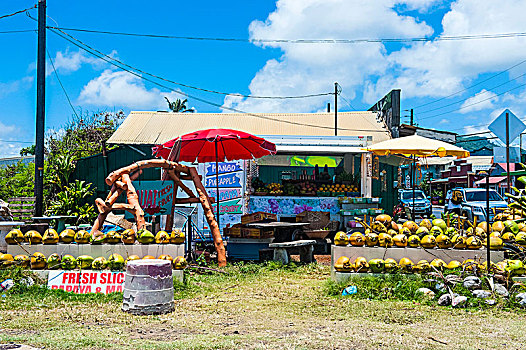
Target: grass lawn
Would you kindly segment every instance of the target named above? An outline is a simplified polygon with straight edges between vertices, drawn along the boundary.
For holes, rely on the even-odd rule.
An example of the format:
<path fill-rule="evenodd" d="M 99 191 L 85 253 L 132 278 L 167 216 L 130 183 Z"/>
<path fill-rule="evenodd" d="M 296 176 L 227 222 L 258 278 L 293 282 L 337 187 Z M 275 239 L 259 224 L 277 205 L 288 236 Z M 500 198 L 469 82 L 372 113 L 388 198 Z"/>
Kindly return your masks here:
<path fill-rule="evenodd" d="M 0 343 L 13 342 L 51 349 L 380 349 L 522 349 L 526 348 L 526 313 L 520 309 L 482 308 L 455 309 L 436 306 L 416 299 L 403 301 L 392 298 L 385 300 L 369 300 L 363 294 L 353 297 L 334 296 L 338 291 L 337 286 L 328 282 L 330 267 L 314 264 L 303 266 L 289 266 L 244 264 L 227 267 L 228 274 L 189 275 L 186 285 L 175 284 L 176 311 L 167 315 L 140 317 L 120 312 L 122 294 L 80 296 L 38 287 L 24 288 L 9 291 L 0 301 Z"/>

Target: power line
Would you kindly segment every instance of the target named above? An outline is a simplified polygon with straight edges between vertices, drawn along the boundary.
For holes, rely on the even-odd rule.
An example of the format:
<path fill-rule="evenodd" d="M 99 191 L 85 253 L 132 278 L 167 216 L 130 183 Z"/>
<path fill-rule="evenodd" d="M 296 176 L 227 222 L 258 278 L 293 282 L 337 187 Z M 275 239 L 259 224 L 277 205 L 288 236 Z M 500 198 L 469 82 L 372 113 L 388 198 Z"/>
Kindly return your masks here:
<path fill-rule="evenodd" d="M 186 36 L 166 35 L 142 33 L 121 32 L 85 29 L 81 28 L 55 27 L 48 26 L 47 28 L 68 31 L 85 32 L 89 33 L 126 36 L 184 40 L 207 41 L 235 42 L 250 43 L 286 43 L 309 44 L 344 44 L 367 43 L 390 43 L 413 42 L 440 41 L 472 40 L 481 39 L 496 39 L 503 38 L 526 37 L 526 32 L 515 32 L 509 33 L 487 34 L 464 35 L 452 36 L 420 37 L 408 38 L 373 38 L 351 39 L 254 39 L 244 38 L 222 37 L 204 37 Z"/>
<path fill-rule="evenodd" d="M 33 32 L 37 32 L 37 30 L 35 29 L 27 29 L 25 30 L 14 30 L 4 31 L 0 31 L 0 34 L 11 34 L 16 33 Z"/>
<path fill-rule="evenodd" d="M 485 99 L 466 105 L 462 106 L 459 108 L 455 110 L 444 112 L 430 116 L 418 119 L 423 120 L 434 118 L 443 115 L 460 111 L 460 110 L 473 106 L 502 95 L 506 93 L 517 89 L 526 86 L 526 84 L 522 84 L 513 88 Z"/>
<path fill-rule="evenodd" d="M 480 135 L 484 134 L 491 133 L 490 131 L 486 131 L 484 132 L 479 132 L 473 133 L 462 135 L 457 135 L 457 137 L 466 137 Z M 460 128 L 458 129 L 451 129 L 454 130 L 459 130 L 464 128 Z"/>
<path fill-rule="evenodd" d="M 35 142 L 30 141 L 26 141 L 12 140 L 0 140 L 0 142 L 11 143 L 29 143 L 33 144 Z"/>
<path fill-rule="evenodd" d="M 81 43 L 92 50 L 95 51 L 124 66 L 157 79 L 165 81 L 172 84 L 195 90 L 227 96 L 231 96 L 247 98 L 260 99 L 274 99 L 278 100 L 285 99 L 299 99 L 334 95 L 333 92 L 311 94 L 291 96 L 269 96 L 247 95 L 236 93 L 224 92 L 203 88 L 198 87 L 186 84 L 173 81 L 169 79 L 150 73 L 129 65 L 112 57 L 108 56 L 85 43 L 74 37 L 66 33 L 58 27 L 54 27 L 48 26 L 47 28 L 52 31 L 55 29 L 59 31 L 63 34 L 76 41 Z M 31 19 L 35 20 L 35 19 L 28 14 Z"/>
<path fill-rule="evenodd" d="M 351 109 L 356 111 L 357 110 L 344 96 L 343 98 L 343 94 L 340 92 L 339 96 L 348 104 Z"/>
<path fill-rule="evenodd" d="M 151 79 L 143 76 L 134 71 L 133 70 L 141 71 L 140 70 L 130 66 L 105 54 L 104 54 L 70 35 L 50 29 L 55 34 L 85 51 L 105 61 L 110 64 L 139 78 L 169 90 L 186 97 L 191 98 L 197 101 L 223 109 L 258 118 L 287 124 L 296 125 L 333 130 L 333 126 L 323 126 L 276 119 L 244 111 L 234 108 L 221 105 L 175 89 Z M 369 132 L 386 133 L 389 131 L 387 130 L 361 129 L 337 128 L 340 130 Z M 132 70 L 125 67 L 130 67 Z"/>
<path fill-rule="evenodd" d="M 455 144 L 468 142 L 481 141 L 493 139 L 497 139 L 498 137 L 496 136 L 492 136 L 494 137 L 487 137 L 474 139 L 466 140 L 455 141 Z"/>
<path fill-rule="evenodd" d="M 489 93 L 492 89 L 496 89 L 500 87 L 510 83 L 524 76 L 526 76 L 526 72 L 516 77 L 498 85 L 490 88 L 482 93 L 476 94 L 470 98 L 477 96 L 480 96 Z M 467 99 L 454 102 L 432 109 L 426 111 L 420 112 L 420 114 L 424 114 L 429 113 L 433 111 L 441 109 L 457 104 L 462 103 L 468 100 L 469 98 Z"/>
<path fill-rule="evenodd" d="M 412 108 L 415 109 L 428 105 L 433 104 L 440 101 L 448 98 L 468 90 L 472 88 L 480 85 L 492 79 L 497 77 L 526 62 L 526 60 L 524 60 L 500 72 L 481 81 L 468 87 L 443 97 L 433 101 L 431 101 Z"/>
<path fill-rule="evenodd" d="M 72 110 L 75 115 L 78 119 L 80 119 L 73 105 L 72 104 L 68 94 L 63 85 L 60 79 L 57 71 L 55 67 L 54 63 L 48 50 L 46 50 L 48 57 L 58 82 L 61 87 Z"/>
<path fill-rule="evenodd" d="M 0 20 L 1 19 L 9 17 L 22 13 L 26 12 L 35 8 L 37 8 L 37 6 L 36 4 L 31 7 L 21 10 L 15 12 L 10 14 L 0 16 Z"/>

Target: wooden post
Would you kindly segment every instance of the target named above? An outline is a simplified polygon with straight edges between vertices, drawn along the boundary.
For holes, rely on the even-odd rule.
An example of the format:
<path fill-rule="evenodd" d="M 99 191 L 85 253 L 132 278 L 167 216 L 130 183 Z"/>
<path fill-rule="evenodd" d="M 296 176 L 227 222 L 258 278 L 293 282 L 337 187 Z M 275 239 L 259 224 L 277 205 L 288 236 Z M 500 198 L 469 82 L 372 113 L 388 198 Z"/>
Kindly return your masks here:
<path fill-rule="evenodd" d="M 204 212 L 205 217 L 211 230 L 212 235 L 214 243 L 218 257 L 218 265 L 221 267 L 226 266 L 226 254 L 225 249 L 220 233 L 219 227 L 216 220 L 210 203 L 207 196 L 206 192 L 202 191 L 197 185 L 195 190 L 198 192 L 199 196 Z"/>
<path fill-rule="evenodd" d="M 165 227 L 165 231 L 169 233 L 173 230 L 174 213 L 177 196 L 177 193 L 178 187 L 175 181 L 173 181 L 173 191 L 172 200 L 171 211 L 169 215 L 167 215 L 166 223 Z"/>
<path fill-rule="evenodd" d="M 211 204 L 215 201 L 209 197 L 207 192 L 201 181 L 202 178 L 194 167 L 188 167 L 171 161 L 156 159 L 137 162 L 117 170 L 109 174 L 105 181 L 112 188 L 105 200 L 98 198 L 95 201 L 99 214 L 92 227 L 91 234 L 99 231 L 112 209 L 123 209 L 133 214 L 136 220 L 138 230 L 145 227 L 144 212 L 140 206 L 137 193 L 132 183 L 132 181 L 138 178 L 144 168 L 160 167 L 164 169 L 174 183 L 174 192 L 172 200 L 172 215 L 168 216 L 165 231 L 171 231 L 173 227 L 173 212 L 175 204 L 184 203 L 201 203 L 205 214 L 205 217 L 211 230 L 218 257 L 218 263 L 221 267 L 226 266 L 226 254 L 219 227 L 214 215 Z M 182 180 L 190 180 L 194 183 L 198 196 L 183 183 Z M 126 192 L 128 203 L 115 203 L 122 192 Z M 177 190 L 179 186 L 190 198 L 177 198 Z"/>
<path fill-rule="evenodd" d="M 145 225 L 144 212 L 140 206 L 137 193 L 132 183 L 129 175 L 126 172 L 121 178 L 123 182 L 127 184 L 128 189 L 126 192 L 128 203 L 132 205 L 136 209 L 136 214 L 135 219 L 136 217 L 137 230 L 142 229 Z"/>

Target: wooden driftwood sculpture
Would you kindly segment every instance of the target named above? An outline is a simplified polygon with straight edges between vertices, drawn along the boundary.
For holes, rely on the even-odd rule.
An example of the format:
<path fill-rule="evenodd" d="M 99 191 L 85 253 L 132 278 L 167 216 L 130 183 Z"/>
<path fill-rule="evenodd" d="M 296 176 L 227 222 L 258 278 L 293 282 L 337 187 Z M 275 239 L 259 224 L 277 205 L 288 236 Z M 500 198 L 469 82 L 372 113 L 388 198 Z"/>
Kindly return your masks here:
<path fill-rule="evenodd" d="M 211 230 L 212 235 L 217 253 L 219 266 L 226 266 L 226 257 L 225 250 L 218 225 L 212 209 L 212 200 L 208 195 L 195 168 L 186 166 L 175 162 L 161 159 L 153 159 L 136 162 L 130 165 L 114 171 L 109 174 L 105 180 L 106 184 L 111 187 L 110 191 L 105 200 L 98 198 L 95 201 L 96 206 L 99 213 L 90 233 L 95 233 L 100 230 L 109 214 L 113 210 L 125 210 L 131 213 L 135 218 L 138 231 L 145 226 L 144 212 L 140 206 L 137 193 L 132 183 L 133 180 L 137 179 L 145 168 L 162 168 L 167 175 L 174 183 L 174 192 L 172 203 L 172 212 L 167 216 L 165 231 L 171 232 L 173 224 L 173 212 L 175 204 L 200 203 L 203 209 L 205 217 Z M 194 194 L 192 190 L 182 182 L 185 181 L 192 181 L 198 194 Z M 122 193 L 126 193 L 127 203 L 116 203 L 117 199 Z M 178 188 L 180 188 L 189 196 L 186 198 L 176 198 Z"/>

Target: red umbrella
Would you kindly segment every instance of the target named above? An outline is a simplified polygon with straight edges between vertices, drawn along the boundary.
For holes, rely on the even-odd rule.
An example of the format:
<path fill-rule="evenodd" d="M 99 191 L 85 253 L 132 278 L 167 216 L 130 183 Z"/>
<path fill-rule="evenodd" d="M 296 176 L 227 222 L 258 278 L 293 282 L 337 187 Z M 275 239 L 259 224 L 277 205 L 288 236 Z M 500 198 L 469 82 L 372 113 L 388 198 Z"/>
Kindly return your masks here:
<path fill-rule="evenodd" d="M 218 162 L 245 159 L 254 159 L 269 155 L 276 154 L 276 145 L 264 139 L 245 132 L 229 129 L 209 129 L 190 133 L 152 148 L 153 154 L 172 161 L 203 162 L 216 162 L 216 191 L 217 221 L 219 227 L 219 197 Z"/>

